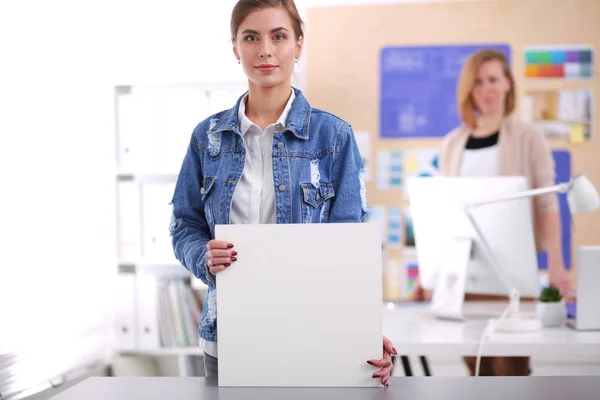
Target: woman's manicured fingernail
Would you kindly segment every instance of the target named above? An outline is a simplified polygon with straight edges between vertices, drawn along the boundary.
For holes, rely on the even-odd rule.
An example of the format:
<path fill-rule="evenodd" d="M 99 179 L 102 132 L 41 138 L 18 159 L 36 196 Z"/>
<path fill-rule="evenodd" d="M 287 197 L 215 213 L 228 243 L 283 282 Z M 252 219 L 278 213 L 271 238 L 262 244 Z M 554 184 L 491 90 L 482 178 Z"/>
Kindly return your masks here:
<path fill-rule="evenodd" d="M 371 361 L 367 361 L 368 364 L 373 365 L 374 365 Z"/>
<path fill-rule="evenodd" d="M 231 257 L 231 260 L 232 262 L 237 260 L 237 258 L 235 257 Z"/>
<path fill-rule="evenodd" d="M 225 267 L 229 267 L 231 265 L 229 264 L 225 264 Z"/>
<path fill-rule="evenodd" d="M 232 256 L 236 256 L 238 253 L 236 251 L 232 251 L 231 255 L 232 253 Z"/>
<path fill-rule="evenodd" d="M 396 355 L 398 354 L 397 350 L 394 348 L 393 349 L 393 354 Z"/>
<path fill-rule="evenodd" d="M 234 247 L 233 244 L 230 243 L 226 246 L 229 248 L 233 248 Z"/>

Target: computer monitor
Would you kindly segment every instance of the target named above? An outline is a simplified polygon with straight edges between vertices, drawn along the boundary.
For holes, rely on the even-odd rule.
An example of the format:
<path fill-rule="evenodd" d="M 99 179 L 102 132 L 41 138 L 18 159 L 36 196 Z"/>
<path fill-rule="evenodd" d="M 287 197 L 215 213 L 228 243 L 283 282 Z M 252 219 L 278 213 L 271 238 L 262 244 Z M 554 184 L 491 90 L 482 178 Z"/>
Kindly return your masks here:
<path fill-rule="evenodd" d="M 407 181 L 421 285 L 426 289 L 435 290 L 440 273 L 457 266 L 451 264 L 458 261 L 453 252 L 457 247 L 461 238 L 471 239 L 470 254 L 465 259 L 468 263 L 464 293 L 503 295 L 508 296 L 510 293 L 496 272 L 464 210 L 465 205 L 470 202 L 523 191 L 528 189 L 527 178 L 519 176 L 503 177 L 470 178 L 464 177 L 412 177 Z M 531 209 L 531 199 L 521 199 L 485 205 L 473 209 L 473 214 L 495 255 L 512 283 L 523 297 L 539 297 L 540 287 Z"/>

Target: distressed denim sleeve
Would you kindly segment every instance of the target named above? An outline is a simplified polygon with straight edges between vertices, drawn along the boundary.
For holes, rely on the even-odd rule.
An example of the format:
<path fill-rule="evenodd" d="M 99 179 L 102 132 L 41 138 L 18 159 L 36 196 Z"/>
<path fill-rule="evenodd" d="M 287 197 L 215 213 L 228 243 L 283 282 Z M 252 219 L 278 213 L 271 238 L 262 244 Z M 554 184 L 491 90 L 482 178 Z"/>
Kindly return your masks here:
<path fill-rule="evenodd" d="M 332 174 L 334 181 L 335 196 L 330 210 L 329 221 L 333 223 L 344 222 L 363 222 L 367 211 L 366 196 L 366 190 L 362 175 L 364 166 L 362 160 L 351 126 L 347 125 L 341 133 L 339 153 L 333 163 L 333 169 Z"/>
<path fill-rule="evenodd" d="M 208 242 L 212 239 L 209 226 L 204 211 L 204 203 L 200 194 L 202 182 L 202 169 L 198 147 L 196 143 L 196 133 L 194 131 L 178 177 L 172 202 L 172 221 L 169 228 L 172 239 L 172 244 L 176 258 L 196 277 L 200 279 L 206 284 L 212 286 L 216 284 L 215 276 L 209 272 L 206 264 L 205 257 Z"/>

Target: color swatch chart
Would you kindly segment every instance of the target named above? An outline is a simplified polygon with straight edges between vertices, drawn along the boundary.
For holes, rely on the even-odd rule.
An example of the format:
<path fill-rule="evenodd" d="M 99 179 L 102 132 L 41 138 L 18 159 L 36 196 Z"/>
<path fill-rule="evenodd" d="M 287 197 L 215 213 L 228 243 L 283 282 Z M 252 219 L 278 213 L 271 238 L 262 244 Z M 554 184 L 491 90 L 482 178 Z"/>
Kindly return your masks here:
<path fill-rule="evenodd" d="M 591 48 L 587 47 L 569 47 L 549 48 L 545 47 L 543 48 L 531 48 L 525 51 L 526 73 L 526 77 L 531 78 L 591 78 L 593 74 L 593 52 Z"/>

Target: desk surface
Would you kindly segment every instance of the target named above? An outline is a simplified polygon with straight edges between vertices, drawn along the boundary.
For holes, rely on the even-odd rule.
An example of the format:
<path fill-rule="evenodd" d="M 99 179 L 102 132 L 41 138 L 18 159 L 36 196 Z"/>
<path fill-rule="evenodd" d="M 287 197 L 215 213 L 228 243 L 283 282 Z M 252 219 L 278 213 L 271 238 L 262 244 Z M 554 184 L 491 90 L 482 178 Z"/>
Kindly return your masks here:
<path fill-rule="evenodd" d="M 389 388 L 219 388 L 214 380 L 203 378 L 151 377 L 140 378 L 122 377 L 102 377 L 90 378 L 52 398 L 54 400 L 130 400 L 157 399 L 199 400 L 258 399 L 263 400 L 278 399 L 326 399 L 367 400 L 399 398 L 404 400 L 417 399 L 510 399 L 514 398 L 525 399 L 596 399 L 600 398 L 600 378 L 591 377 L 526 377 L 432 378 L 391 378 Z"/>
<path fill-rule="evenodd" d="M 396 304 L 392 310 L 384 306 L 383 332 L 392 342 L 399 353 L 407 355 L 456 356 L 476 355 L 482 332 L 489 318 L 498 318 L 507 303 L 497 302 L 467 302 L 465 306 L 465 313 L 469 316 L 465 322 L 440 320 L 431 315 L 428 304 Z M 495 333 L 491 339 L 484 342 L 482 354 L 488 356 L 577 356 L 600 357 L 600 331 L 583 332 L 564 326 L 544 329 L 535 333 Z M 534 303 L 522 303 L 522 310 L 525 314 L 534 315 Z"/>

